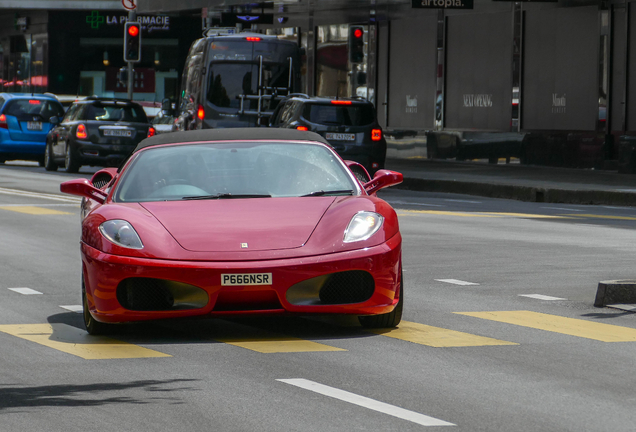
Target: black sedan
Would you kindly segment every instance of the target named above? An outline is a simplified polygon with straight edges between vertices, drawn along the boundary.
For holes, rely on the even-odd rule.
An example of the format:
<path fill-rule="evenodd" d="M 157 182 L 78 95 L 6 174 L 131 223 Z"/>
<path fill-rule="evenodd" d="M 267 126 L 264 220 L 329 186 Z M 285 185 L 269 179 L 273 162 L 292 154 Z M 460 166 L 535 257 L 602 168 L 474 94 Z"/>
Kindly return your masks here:
<path fill-rule="evenodd" d="M 130 155 L 140 141 L 155 134 L 155 130 L 149 122 L 143 108 L 138 104 L 128 100 L 107 98 L 90 97 L 72 104 L 61 121 L 55 117 L 51 119 L 54 126 L 47 137 L 44 159 L 45 169 L 52 172 L 63 166 L 66 172 L 74 173 L 78 171 L 82 165 L 101 166 L 117 166 Z"/>

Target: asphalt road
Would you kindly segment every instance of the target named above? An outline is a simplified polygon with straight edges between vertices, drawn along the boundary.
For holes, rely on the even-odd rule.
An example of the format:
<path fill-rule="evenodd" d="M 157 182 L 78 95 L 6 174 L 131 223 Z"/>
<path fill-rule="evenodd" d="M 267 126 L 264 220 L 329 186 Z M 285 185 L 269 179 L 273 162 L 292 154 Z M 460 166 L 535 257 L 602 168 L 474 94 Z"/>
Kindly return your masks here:
<path fill-rule="evenodd" d="M 38 167 L 0 166 L 0 431 L 71 431 L 87 429 L 129 431 L 408 431 L 431 430 L 493 431 L 633 431 L 635 422 L 633 360 L 636 355 L 636 315 L 616 309 L 592 307 L 599 280 L 635 278 L 636 209 L 535 203 L 391 190 L 380 194 L 398 210 L 404 243 L 405 311 L 399 330 L 377 334 L 367 332 L 348 318 L 269 318 L 185 321 L 144 324 L 126 327 L 110 339 L 86 336 L 80 314 L 79 206 L 73 197 L 60 197 L 59 182 L 76 176 L 60 173 L 50 174 Z"/>

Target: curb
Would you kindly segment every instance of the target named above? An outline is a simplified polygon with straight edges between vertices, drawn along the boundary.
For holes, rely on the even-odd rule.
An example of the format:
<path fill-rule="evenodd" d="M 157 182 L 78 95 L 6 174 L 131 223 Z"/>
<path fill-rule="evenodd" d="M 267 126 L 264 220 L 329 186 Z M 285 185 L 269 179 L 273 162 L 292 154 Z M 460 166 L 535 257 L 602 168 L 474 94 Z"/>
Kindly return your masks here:
<path fill-rule="evenodd" d="M 595 307 L 603 307 L 607 305 L 618 304 L 636 304 L 636 280 L 613 280 L 611 281 L 603 281 L 599 282 L 596 296 L 594 304 Z"/>
<path fill-rule="evenodd" d="M 486 183 L 479 183 L 449 180 L 435 180 L 405 177 L 402 184 L 395 186 L 400 189 L 431 192 L 451 193 L 473 195 L 493 198 L 510 199 L 533 202 L 581 204 L 606 205 L 636 206 L 636 193 L 632 192 L 587 190 L 579 190 L 510 185 Z"/>

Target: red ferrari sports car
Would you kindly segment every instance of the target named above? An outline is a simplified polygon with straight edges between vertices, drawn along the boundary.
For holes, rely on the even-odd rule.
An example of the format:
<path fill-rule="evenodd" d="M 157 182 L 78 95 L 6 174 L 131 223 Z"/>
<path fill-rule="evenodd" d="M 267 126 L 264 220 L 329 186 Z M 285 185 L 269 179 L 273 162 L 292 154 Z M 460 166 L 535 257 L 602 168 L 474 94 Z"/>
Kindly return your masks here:
<path fill-rule="evenodd" d="M 106 334 L 115 323 L 183 317 L 249 314 L 356 314 L 365 327 L 394 327 L 400 322 L 403 308 L 401 238 L 395 209 L 374 194 L 380 189 L 402 182 L 402 174 L 382 169 L 363 185 L 348 167 L 363 168 L 354 162 L 344 162 L 320 135 L 296 130 L 253 128 L 190 131 L 159 135 L 142 141 L 121 169 L 107 168 L 96 172 L 91 180 L 81 179 L 62 182 L 60 191 L 84 197 L 82 208 L 81 254 L 84 319 L 89 334 Z"/>

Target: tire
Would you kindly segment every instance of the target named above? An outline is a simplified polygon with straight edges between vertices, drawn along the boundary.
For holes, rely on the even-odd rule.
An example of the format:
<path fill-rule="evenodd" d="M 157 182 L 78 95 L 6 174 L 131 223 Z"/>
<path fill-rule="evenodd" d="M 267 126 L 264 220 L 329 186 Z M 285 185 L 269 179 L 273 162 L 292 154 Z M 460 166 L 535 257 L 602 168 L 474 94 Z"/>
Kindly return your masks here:
<path fill-rule="evenodd" d="M 57 171 L 58 167 L 57 162 L 56 164 L 52 156 L 52 149 L 49 143 L 47 143 L 45 149 L 44 161 L 43 165 L 46 171 Z"/>
<path fill-rule="evenodd" d="M 90 312 L 86 293 L 85 284 L 82 276 L 82 293 L 83 315 L 84 322 L 87 332 L 91 335 L 104 335 L 112 333 L 112 329 L 113 325 L 99 322 L 94 319 Z"/>
<path fill-rule="evenodd" d="M 75 149 L 67 142 L 65 161 L 65 171 L 68 173 L 77 173 L 81 167 L 81 163 L 79 155 Z"/>
<path fill-rule="evenodd" d="M 358 319 L 362 327 L 371 329 L 390 328 L 394 328 L 398 326 L 401 321 L 403 311 L 404 295 L 404 287 L 403 274 L 401 271 L 400 280 L 400 288 L 399 292 L 400 298 L 394 310 L 388 313 L 368 316 L 359 316 Z"/>

